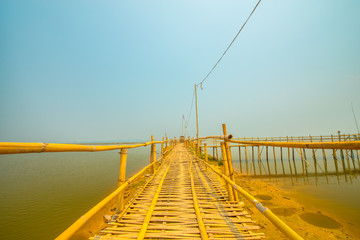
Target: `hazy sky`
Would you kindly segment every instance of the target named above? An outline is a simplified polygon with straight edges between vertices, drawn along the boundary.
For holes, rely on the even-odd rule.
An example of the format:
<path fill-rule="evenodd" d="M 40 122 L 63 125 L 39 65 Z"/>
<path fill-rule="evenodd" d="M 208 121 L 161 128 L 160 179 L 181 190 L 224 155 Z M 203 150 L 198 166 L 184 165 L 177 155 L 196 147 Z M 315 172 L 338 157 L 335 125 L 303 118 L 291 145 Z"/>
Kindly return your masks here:
<path fill-rule="evenodd" d="M 63 0 L 1 0 L 0 8 L 0 141 L 55 142 L 123 140 L 128 139 L 149 139 L 152 134 L 159 139 L 166 131 L 170 137 L 181 135 L 182 115 L 188 118 L 193 94 L 194 84 L 200 82 L 219 58 L 248 16 L 257 1 L 175 1 Z M 237 136 L 278 136 L 330 134 L 340 130 L 347 133 L 357 131 L 351 109 L 351 101 L 359 122 L 360 115 L 360 1 L 356 0 L 263 0 L 256 11 L 223 60 L 204 84 L 204 90 L 198 90 L 200 136 L 221 134 L 221 123 L 227 123 L 228 131 Z M 188 134 L 195 135 L 195 106 L 189 123 Z"/>

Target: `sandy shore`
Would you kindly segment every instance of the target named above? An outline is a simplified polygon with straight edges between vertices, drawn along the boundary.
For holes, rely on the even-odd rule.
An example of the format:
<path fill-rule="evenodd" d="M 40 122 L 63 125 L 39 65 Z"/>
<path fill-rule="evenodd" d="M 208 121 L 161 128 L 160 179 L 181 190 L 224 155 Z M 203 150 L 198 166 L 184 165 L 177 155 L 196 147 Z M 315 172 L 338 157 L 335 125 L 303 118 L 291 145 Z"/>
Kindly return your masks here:
<path fill-rule="evenodd" d="M 347 225 L 347 224 L 326 212 L 320 211 L 309 204 L 300 204 L 298 200 L 293 197 L 291 193 L 272 185 L 258 179 L 253 179 L 236 174 L 236 182 L 247 191 L 261 202 L 264 206 L 269 208 L 273 212 L 301 236 L 305 239 L 360 239 Z M 265 234 L 267 239 L 287 239 L 278 229 L 251 204 L 244 199 L 245 206 L 250 213 L 253 213 L 253 219 L 257 222 L 261 229 Z M 316 226 L 307 222 L 308 221 L 315 221 L 315 224 L 319 224 L 323 227 Z M 317 217 L 324 218 L 317 221 Z"/>

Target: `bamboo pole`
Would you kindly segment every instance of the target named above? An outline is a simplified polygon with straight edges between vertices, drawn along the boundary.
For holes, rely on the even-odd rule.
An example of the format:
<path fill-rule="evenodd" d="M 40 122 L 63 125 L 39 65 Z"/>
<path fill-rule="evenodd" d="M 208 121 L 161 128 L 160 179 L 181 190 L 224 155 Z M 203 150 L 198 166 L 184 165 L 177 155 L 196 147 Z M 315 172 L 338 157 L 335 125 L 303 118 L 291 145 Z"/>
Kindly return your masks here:
<path fill-rule="evenodd" d="M 256 168 L 255 164 L 254 151 L 254 146 L 251 146 L 252 150 L 252 162 L 253 166 L 254 176 L 256 176 Z"/>
<path fill-rule="evenodd" d="M 281 146 L 280 149 L 280 155 L 282 167 L 283 176 L 285 176 L 285 172 L 283 158 L 283 151 Z"/>
<path fill-rule="evenodd" d="M 242 169 L 241 156 L 241 147 L 240 146 L 238 147 L 239 151 L 239 161 L 240 169 L 240 173 L 242 173 Z"/>
<path fill-rule="evenodd" d="M 120 156 L 120 163 L 119 172 L 118 183 L 118 187 L 119 187 L 125 183 L 126 175 L 126 171 L 127 153 L 127 149 L 121 149 Z M 124 207 L 124 195 L 123 191 L 119 194 L 117 203 L 116 212 L 118 213 L 122 211 Z"/>
<path fill-rule="evenodd" d="M 244 149 L 245 147 L 245 157 L 246 171 L 247 175 L 249 175 L 248 162 L 248 158 L 247 153 L 248 155 L 247 148 L 245 145 Z"/>
<path fill-rule="evenodd" d="M 267 208 L 263 206 L 260 202 L 238 185 L 228 177 L 214 169 L 211 165 L 208 165 L 208 163 L 204 163 L 210 168 L 218 175 L 223 178 L 223 179 L 246 199 L 252 204 L 266 217 L 281 231 L 290 239 L 295 240 L 301 240 L 304 238 L 302 238 L 279 218 Z"/>
<path fill-rule="evenodd" d="M 268 150 L 268 146 L 266 146 L 266 158 L 268 170 L 268 175 L 271 175 L 269 163 Z"/>
<path fill-rule="evenodd" d="M 337 150 L 333 149 L 333 159 L 336 171 L 337 177 L 339 173 L 338 167 L 338 164 L 336 151 Z M 333 135 L 331 135 L 331 140 L 333 143 Z"/>
<path fill-rule="evenodd" d="M 257 146 L 258 152 L 258 160 L 259 172 L 261 176 L 262 174 L 262 170 L 261 161 L 261 157 L 260 146 Z"/>
<path fill-rule="evenodd" d="M 315 175 L 317 176 L 317 161 L 315 153 L 315 151 L 316 150 L 312 149 L 312 153 L 314 164 Z M 310 142 L 312 142 L 312 138 L 313 137 L 309 136 L 310 138 Z"/>
<path fill-rule="evenodd" d="M 277 175 L 277 169 L 276 156 L 275 147 L 273 147 L 274 162 L 275 174 L 276 177 Z M 272 141 L 273 141 L 272 137 L 271 140 Z"/>
<path fill-rule="evenodd" d="M 151 147 L 150 160 L 150 164 L 152 164 L 155 160 L 156 162 L 156 145 L 152 144 Z M 151 168 L 151 172 L 153 175 L 154 171 L 154 166 L 152 166 Z M 152 135 L 151 137 L 151 141 L 153 141 L 154 140 L 154 136 Z M 155 151 L 155 155 L 154 153 Z"/>
<path fill-rule="evenodd" d="M 221 145 L 221 149 L 223 161 L 223 165 L 224 173 L 228 178 L 230 174 L 229 173 L 228 161 L 227 160 L 226 150 L 223 142 L 221 142 L 220 145 Z M 227 183 L 227 189 L 230 202 L 235 200 L 234 197 L 233 190 L 230 184 Z"/>
<path fill-rule="evenodd" d="M 324 167 L 326 175 L 327 177 L 328 175 L 328 165 L 327 167 L 328 163 L 327 165 L 327 159 L 325 149 L 322 149 L 323 158 L 324 162 Z M 321 136 L 321 141 L 320 139 L 321 143 L 323 140 L 321 135 L 320 138 Z"/>
<path fill-rule="evenodd" d="M 224 143 L 224 147 L 225 147 L 228 164 L 229 171 L 229 175 L 231 180 L 235 181 L 234 175 L 234 171 L 232 163 L 232 159 L 231 150 L 229 146 L 228 140 L 225 137 Z M 224 136 L 227 136 L 227 133 L 226 124 L 222 124 L 222 127 Z M 239 201 L 238 195 L 236 191 L 234 189 L 233 191 L 234 199 L 235 201 Z"/>
<path fill-rule="evenodd" d="M 292 170 L 291 162 L 290 157 L 290 149 L 288 146 L 287 150 L 288 148 L 288 160 L 291 177 L 293 175 Z M 288 136 L 286 137 L 287 139 L 287 143 L 289 141 Z"/>

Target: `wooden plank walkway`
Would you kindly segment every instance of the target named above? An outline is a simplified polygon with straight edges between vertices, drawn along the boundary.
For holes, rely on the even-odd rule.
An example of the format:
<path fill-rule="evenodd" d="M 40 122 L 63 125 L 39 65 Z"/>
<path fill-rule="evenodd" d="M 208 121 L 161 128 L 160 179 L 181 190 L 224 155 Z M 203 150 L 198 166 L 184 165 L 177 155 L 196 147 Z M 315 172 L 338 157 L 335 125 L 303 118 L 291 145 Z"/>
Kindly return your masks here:
<path fill-rule="evenodd" d="M 259 227 L 254 224 L 248 213 L 244 211 L 242 202 L 229 202 L 224 182 L 214 173 L 209 170 L 194 158 L 193 154 L 182 144 L 178 144 L 167 159 L 142 190 L 140 194 L 131 202 L 119 216 L 115 217 L 100 234 L 90 239 L 99 240 L 134 239 L 259 239 L 264 238 L 264 234 L 256 231 Z"/>

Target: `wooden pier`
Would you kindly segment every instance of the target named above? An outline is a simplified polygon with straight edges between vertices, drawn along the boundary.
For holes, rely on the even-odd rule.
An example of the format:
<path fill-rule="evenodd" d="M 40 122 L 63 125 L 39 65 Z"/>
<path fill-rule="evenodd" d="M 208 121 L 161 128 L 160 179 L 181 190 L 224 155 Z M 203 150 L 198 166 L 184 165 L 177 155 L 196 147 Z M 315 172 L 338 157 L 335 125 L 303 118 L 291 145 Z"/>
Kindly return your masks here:
<path fill-rule="evenodd" d="M 91 239 L 101 240 L 120 239 L 164 239 L 259 239 L 264 238 L 264 234 L 258 231 L 259 227 L 251 220 L 249 213 L 243 209 L 243 203 L 229 200 L 224 181 L 215 174 L 207 170 L 205 165 L 195 158 L 192 152 L 185 148 L 184 144 L 178 144 L 167 159 L 163 162 L 158 171 L 154 174 L 134 200 L 129 203 L 121 214 L 112 218 L 107 227 Z"/>

